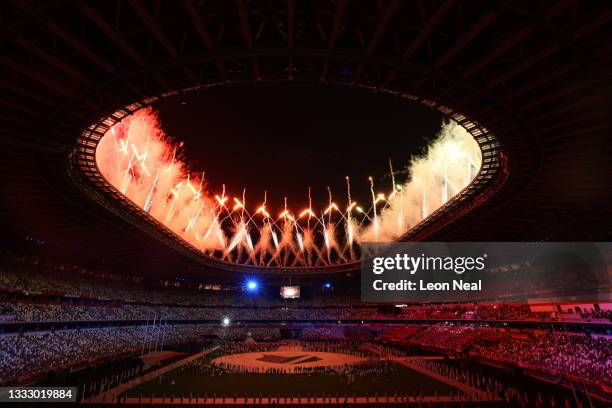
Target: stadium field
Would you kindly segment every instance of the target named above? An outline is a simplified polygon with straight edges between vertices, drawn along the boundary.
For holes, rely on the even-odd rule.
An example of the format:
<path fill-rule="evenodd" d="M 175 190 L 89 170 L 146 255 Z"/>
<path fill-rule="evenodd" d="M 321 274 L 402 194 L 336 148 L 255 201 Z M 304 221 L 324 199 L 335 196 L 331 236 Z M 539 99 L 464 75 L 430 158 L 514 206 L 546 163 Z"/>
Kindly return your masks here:
<path fill-rule="evenodd" d="M 189 395 L 242 396 L 255 397 L 261 395 L 279 397 L 315 394 L 358 396 L 373 395 L 395 395 L 456 395 L 459 390 L 447 384 L 416 371 L 398 364 L 392 372 L 374 376 L 356 376 L 350 384 L 347 383 L 346 376 L 330 374 L 275 374 L 229 373 L 214 376 L 204 375 L 187 368 L 180 368 L 165 375 L 142 384 L 128 391 L 124 395 L 128 397 L 174 395 Z"/>

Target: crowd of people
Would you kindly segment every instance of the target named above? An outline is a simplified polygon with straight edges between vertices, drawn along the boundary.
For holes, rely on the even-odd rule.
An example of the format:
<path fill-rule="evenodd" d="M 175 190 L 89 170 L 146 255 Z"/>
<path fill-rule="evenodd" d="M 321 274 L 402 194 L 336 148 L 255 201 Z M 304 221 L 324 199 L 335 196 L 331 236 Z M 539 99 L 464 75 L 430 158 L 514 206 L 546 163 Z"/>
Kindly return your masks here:
<path fill-rule="evenodd" d="M 328 331 L 311 328 L 303 338 L 301 347 L 303 351 L 322 351 L 356 355 L 362 358 L 400 356 L 406 353 L 400 346 L 417 347 L 447 354 L 464 355 L 516 365 L 576 380 L 612 386 L 612 337 L 539 330 L 498 328 L 488 326 L 441 324 L 435 325 L 413 326 L 412 334 L 402 339 L 394 338 L 393 343 L 384 345 L 377 341 L 364 342 L 346 337 L 333 339 L 327 337 Z M 200 341 L 205 336 L 211 336 L 233 344 L 231 352 L 262 351 L 276 350 L 281 336 L 280 328 L 270 327 L 223 327 L 219 325 L 175 325 L 163 322 L 142 326 L 95 328 L 21 333 L 0 335 L 0 383 L 5 383 L 16 378 L 59 368 L 72 366 L 105 357 L 126 353 L 145 353 L 163 348 L 165 344 Z M 385 338 L 383 329 L 379 333 L 379 338 Z M 318 339 L 313 333 L 320 333 Z"/>
<path fill-rule="evenodd" d="M 312 301 L 307 302 L 301 299 L 286 300 L 275 298 L 236 296 L 236 288 L 217 285 L 194 284 L 188 285 L 167 281 L 145 282 L 141 278 L 89 270 L 81 267 L 21 256 L 0 250 L 0 290 L 61 295 L 66 295 L 73 298 L 116 300 L 126 303 L 178 304 L 183 305 L 202 306 L 279 307 L 289 304 L 293 306 L 312 306 Z M 358 302 L 359 293 L 350 294 L 334 294 L 334 296 L 318 296 L 315 302 L 320 306 L 349 306 Z"/>
<path fill-rule="evenodd" d="M 292 366 L 290 370 L 285 367 L 277 367 L 257 368 L 241 365 L 235 365 L 223 363 L 211 363 L 212 369 L 217 372 L 238 373 L 286 374 L 289 372 L 292 374 L 309 375 L 320 374 L 330 374 L 342 376 L 346 384 L 351 384 L 358 377 L 368 377 L 371 381 L 376 377 L 385 376 L 397 369 L 397 365 L 388 360 L 370 359 L 356 364 L 309 366 Z"/>
<path fill-rule="evenodd" d="M 287 300 L 262 296 L 245 296 L 239 291 L 201 289 L 200 287 L 178 288 L 173 285 L 146 285 L 137 278 L 97 273 L 73 266 L 62 265 L 12 255 L 0 254 L 0 321 L 9 322 L 54 321 L 137 320 L 165 319 L 170 320 L 217 320 L 225 318 L 247 320 L 432 320 L 566 320 L 570 314 L 561 314 L 556 310 L 535 311 L 525 302 L 466 303 L 452 304 L 409 305 L 391 310 L 371 305 L 361 305 L 357 294 L 336 293 L 323 295 L 314 294 L 306 300 Z M 572 318 L 582 320 L 610 322 L 612 318 L 612 311 L 593 308 L 571 314 Z M 52 301 L 45 294 L 55 294 Z M 18 292 L 29 296 L 17 296 Z"/>
<path fill-rule="evenodd" d="M 235 320 L 293 320 L 312 321 L 325 320 L 332 321 L 355 320 L 359 321 L 374 320 L 506 320 L 552 320 L 549 313 L 530 312 L 528 305 L 523 303 L 509 304 L 501 303 L 494 305 L 490 304 L 438 305 L 421 305 L 402 308 L 400 313 L 388 313 L 375 306 L 331 307 L 271 307 L 215 306 L 203 306 L 179 304 L 174 305 L 119 303 L 103 305 L 40 303 L 9 302 L 0 298 L 0 322 L 93 321 L 128 320 L 220 320 L 224 318 Z"/>
<path fill-rule="evenodd" d="M 502 329 L 487 325 L 489 321 L 545 321 L 564 320 L 557 310 L 535 311 L 526 303 L 476 303 L 387 306 L 362 304 L 350 295 L 314 296 L 307 300 L 287 301 L 259 296 L 245 296 L 236 292 L 195 288 L 177 288 L 172 285 L 147 286 L 135 278 L 97 273 L 80 268 L 0 254 L 0 383 L 54 368 L 70 366 L 105 356 L 134 351 L 140 347 L 142 352 L 169 342 L 192 341 L 208 335 L 230 342 L 241 342 L 248 339 L 259 344 L 272 344 L 283 338 L 281 327 L 293 330 L 292 326 L 264 326 L 270 321 L 295 325 L 306 350 L 336 350 L 348 341 L 371 342 L 374 338 L 390 347 L 404 345 L 447 353 L 463 353 L 486 359 L 505 362 L 612 386 L 612 342 L 608 336 L 564 335 L 530 329 Z M 32 332 L 22 322 L 89 322 L 72 326 L 76 329 Z M 610 322 L 612 311 L 595 308 L 562 312 L 593 321 Z M 5 329 L 3 323 L 18 323 L 18 334 Z M 86 328 L 90 326 L 115 326 L 126 320 L 125 327 Z M 460 321 L 464 324 L 431 324 L 436 322 Z M 64 325 L 40 325 L 39 329 Z"/>
<path fill-rule="evenodd" d="M 434 325 L 419 331 L 406 340 L 409 344 L 416 345 L 426 348 L 458 353 L 463 352 L 470 347 L 476 339 L 490 339 L 502 333 L 495 328 L 486 326 L 442 325 Z"/>
<path fill-rule="evenodd" d="M 384 315 L 380 315 L 376 307 L 331 308 L 269 307 L 256 308 L 234 307 L 207 307 L 176 305 L 172 306 L 156 305 L 139 305 L 126 303 L 103 306 L 82 306 L 42 303 L 37 304 L 29 303 L 12 303 L 6 302 L 0 304 L 0 321 L 7 322 L 93 321 L 128 320 L 211 320 L 220 321 L 225 318 L 232 320 L 301 320 L 306 321 L 329 320 L 358 320 L 385 319 Z"/>
<path fill-rule="evenodd" d="M 202 329 L 199 325 L 165 325 L 161 326 L 148 326 L 95 328 L 76 330 L 59 330 L 51 332 L 30 332 L 0 335 L 0 385 L 20 377 L 26 377 L 36 374 L 58 369 L 71 367 L 81 363 L 90 362 L 94 359 L 133 353 L 145 353 L 156 349 L 161 350 L 165 345 L 198 340 Z"/>
<path fill-rule="evenodd" d="M 570 334 L 562 333 L 532 333 L 520 336 L 501 336 L 496 343 L 484 342 L 478 344 L 474 351 L 481 356 L 486 358 L 534 368 L 539 371 L 544 371 L 554 374 L 562 374 L 572 376 L 582 380 L 602 383 L 608 386 L 612 386 L 612 339 L 606 335 L 597 337 L 574 333 Z"/>
<path fill-rule="evenodd" d="M 235 320 L 291 320 L 314 321 L 326 320 L 331 321 L 355 320 L 359 321 L 378 320 L 478 320 L 490 321 L 495 320 L 531 320 L 540 321 L 553 320 L 550 313 L 530 312 L 528 305 L 524 303 L 420 305 L 402 308 L 400 313 L 388 313 L 375 306 L 329 307 L 304 307 L 300 306 L 264 307 L 224 306 L 220 305 L 208 306 L 187 305 L 183 304 L 166 305 L 154 304 L 114 303 L 103 305 L 40 302 L 34 303 L 13 302 L 0 298 L 0 322 L 51 322 L 84 321 L 137 320 L 220 320 L 224 318 Z M 599 319 L 610 319 L 610 312 L 596 314 Z"/>
<path fill-rule="evenodd" d="M 449 354 L 468 354 L 474 357 L 506 363 L 556 375 L 562 375 L 596 383 L 612 386 L 612 336 L 600 335 L 588 335 L 583 333 L 501 328 L 479 325 L 442 324 L 427 326 L 412 326 L 415 330 L 403 338 L 393 338 L 394 343 L 434 350 Z"/>
<path fill-rule="evenodd" d="M 478 304 L 470 303 L 435 305 L 428 305 L 408 306 L 401 309 L 400 317 L 407 319 L 434 320 L 451 320 L 455 319 L 466 320 L 515 320 L 538 319 L 552 319 L 551 312 L 533 312 L 527 303 L 523 302 L 497 302 L 495 303 L 482 303 Z"/>
<path fill-rule="evenodd" d="M 214 330 L 216 335 L 223 339 L 234 341 L 275 342 L 281 340 L 281 333 L 279 328 L 273 327 L 234 327 L 222 329 Z"/>
<path fill-rule="evenodd" d="M 285 343 L 281 342 L 269 343 L 238 343 L 226 344 L 220 349 L 191 362 L 182 367 L 180 371 L 186 371 L 206 377 L 233 374 L 257 373 L 264 374 L 294 374 L 303 375 L 326 374 L 341 375 L 347 384 L 352 383 L 359 376 L 375 377 L 388 374 L 398 367 L 389 361 L 376 358 L 376 354 L 371 352 L 365 347 L 368 343 L 341 341 L 326 341 L 322 340 L 317 342 L 291 342 Z M 245 353 L 287 351 L 289 350 L 299 352 L 331 352 L 362 357 L 364 360 L 356 364 L 308 366 L 274 367 L 255 367 L 251 365 L 244 365 L 237 363 L 232 363 L 216 360 L 219 356 Z"/>
<path fill-rule="evenodd" d="M 366 358 L 374 357 L 375 353 L 371 352 L 365 345 L 370 344 L 367 342 L 357 341 L 348 339 L 341 341 L 336 341 L 323 338 L 317 341 L 312 340 L 301 342 L 301 349 L 304 351 L 312 351 L 334 353 L 350 355 L 368 359 Z"/>
<path fill-rule="evenodd" d="M 9 301 L 0 297 L 0 322 L 47 322 L 137 320 L 220 320 L 226 318 L 233 320 L 327 321 L 416 320 L 462 320 L 485 321 L 501 320 L 510 321 L 528 320 L 541 321 L 553 321 L 551 313 L 531 312 L 528 305 L 524 303 L 474 304 L 444 304 L 412 306 L 400 309 L 400 313 L 390 313 L 375 306 L 329 307 L 308 306 L 272 307 L 215 306 L 203 306 L 179 304 L 170 305 L 150 304 L 136 304 L 124 302 L 99 305 L 42 302 L 38 303 Z M 596 315 L 598 319 L 608 319 L 612 317 L 609 312 L 601 312 Z"/>
<path fill-rule="evenodd" d="M 392 370 L 396 367 L 387 360 L 378 358 L 378 354 L 370 350 L 368 346 L 372 344 L 357 341 L 337 340 L 322 340 L 316 341 L 307 341 L 283 343 L 270 343 L 262 345 L 224 345 L 222 353 L 226 355 L 257 352 L 289 351 L 289 350 L 301 353 L 316 352 L 322 352 L 356 356 L 364 359 L 354 364 L 308 366 L 304 365 L 294 365 L 274 367 L 260 367 L 249 364 L 231 363 L 221 360 L 212 359 L 210 355 L 192 364 L 198 367 L 200 371 L 215 375 L 230 373 L 297 374 L 309 375 L 314 374 L 331 374 L 345 376 L 348 383 L 352 382 L 356 376 L 379 376 Z"/>

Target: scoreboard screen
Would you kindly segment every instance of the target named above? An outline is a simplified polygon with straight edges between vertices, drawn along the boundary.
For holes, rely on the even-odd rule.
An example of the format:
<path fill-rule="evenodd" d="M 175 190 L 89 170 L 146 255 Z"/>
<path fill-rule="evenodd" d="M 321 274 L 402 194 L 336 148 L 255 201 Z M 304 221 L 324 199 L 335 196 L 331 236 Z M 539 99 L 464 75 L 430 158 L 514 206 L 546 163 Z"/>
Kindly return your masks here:
<path fill-rule="evenodd" d="M 282 286 L 280 289 L 280 296 L 285 299 L 295 299 L 300 297 L 300 287 L 298 286 Z"/>

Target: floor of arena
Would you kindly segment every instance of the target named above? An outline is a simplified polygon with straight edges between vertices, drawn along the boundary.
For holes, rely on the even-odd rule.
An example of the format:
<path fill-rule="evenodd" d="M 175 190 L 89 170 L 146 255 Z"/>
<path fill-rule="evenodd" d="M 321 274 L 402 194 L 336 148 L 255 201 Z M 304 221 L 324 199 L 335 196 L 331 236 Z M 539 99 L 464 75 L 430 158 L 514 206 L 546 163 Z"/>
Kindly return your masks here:
<path fill-rule="evenodd" d="M 262 352 L 245 353 L 233 354 L 219 357 L 213 360 L 213 363 L 227 365 L 241 365 L 249 370 L 262 372 L 276 370 L 281 374 L 293 373 L 297 370 L 305 368 L 322 367 L 332 367 L 357 364 L 364 361 L 366 359 L 356 356 L 345 354 L 326 352 L 308 352 L 297 350 L 293 351 L 284 351 Z"/>
<path fill-rule="evenodd" d="M 360 375 L 341 375 L 329 372 L 305 372 L 300 370 L 335 367 L 341 370 L 346 367 L 363 363 L 366 359 L 358 356 L 340 353 L 312 351 L 297 350 L 273 351 L 227 354 L 212 358 L 210 361 L 218 367 L 223 367 L 225 371 L 213 373 L 188 365 L 182 366 L 134 387 L 122 394 L 127 398 L 142 398 L 180 396 L 219 397 L 240 397 L 251 398 L 260 396 L 277 397 L 295 397 L 313 395 L 343 396 L 347 397 L 382 396 L 426 396 L 437 397 L 462 395 L 465 391 L 446 379 L 405 364 L 401 360 L 388 362 L 391 368 L 377 373 Z M 239 367 L 240 372 L 231 372 L 232 368 Z"/>
<path fill-rule="evenodd" d="M 373 379 L 366 377 L 358 377 L 351 385 L 343 381 L 341 377 L 330 374 L 314 374 L 310 375 L 288 374 L 261 374 L 257 373 L 227 374 L 212 377 L 208 377 L 192 372 L 178 370 L 168 374 L 161 380 L 155 379 L 134 388 L 126 393 L 127 397 L 174 395 L 230 395 L 254 397 L 261 395 L 280 397 L 287 397 L 312 394 L 343 395 L 379 395 L 401 393 L 412 395 L 450 395 L 459 392 L 456 388 L 410 368 L 398 366 L 394 375 L 382 378 Z"/>

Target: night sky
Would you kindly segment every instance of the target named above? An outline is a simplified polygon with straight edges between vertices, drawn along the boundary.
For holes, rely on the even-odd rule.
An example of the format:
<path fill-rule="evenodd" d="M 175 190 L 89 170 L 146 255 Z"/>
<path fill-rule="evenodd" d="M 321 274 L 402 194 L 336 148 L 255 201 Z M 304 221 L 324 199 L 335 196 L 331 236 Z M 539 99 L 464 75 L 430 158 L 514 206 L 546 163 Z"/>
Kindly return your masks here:
<path fill-rule="evenodd" d="M 229 195 L 241 196 L 243 187 L 247 187 L 247 207 L 252 210 L 262 203 L 264 190 L 268 191 L 268 208 L 277 216 L 283 206 L 283 197 L 287 197 L 289 207 L 296 213 L 307 206 L 308 187 L 312 186 L 313 209 L 325 209 L 328 198 L 326 186 L 330 186 L 336 202 L 343 208 L 347 202 L 345 176 L 350 176 L 353 200 L 363 203 L 370 200 L 368 176 L 374 177 L 377 192 L 391 192 L 388 161 L 391 157 L 396 173 L 403 171 L 412 154 L 420 154 L 440 128 L 443 116 L 425 107 L 385 94 L 377 94 L 361 89 L 309 83 L 290 83 L 245 84 L 218 87 L 165 99 L 154 105 L 166 133 L 185 144 L 184 153 L 193 171 L 205 170 L 211 192 L 220 192 L 223 182 Z M 404 181 L 404 175 L 397 174 L 397 181 Z"/>

